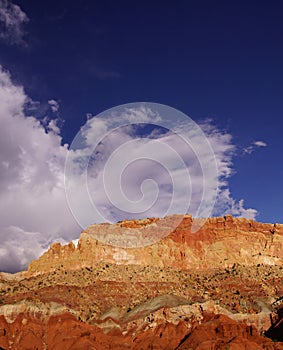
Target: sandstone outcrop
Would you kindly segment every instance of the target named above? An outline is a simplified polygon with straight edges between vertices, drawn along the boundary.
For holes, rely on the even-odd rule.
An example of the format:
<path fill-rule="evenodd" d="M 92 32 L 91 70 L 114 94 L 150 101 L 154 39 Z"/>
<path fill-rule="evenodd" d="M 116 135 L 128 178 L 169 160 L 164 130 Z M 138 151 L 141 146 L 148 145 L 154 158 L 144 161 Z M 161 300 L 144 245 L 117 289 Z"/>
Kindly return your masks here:
<path fill-rule="evenodd" d="M 48 272 L 63 265 L 67 269 L 79 269 L 96 265 L 100 261 L 108 263 L 179 268 L 180 269 L 202 269 L 222 267 L 229 267 L 236 263 L 243 265 L 255 265 L 259 264 L 282 265 L 283 261 L 283 224 L 268 224 L 258 223 L 252 220 L 234 218 L 230 216 L 207 219 L 196 233 L 191 232 L 192 225 L 197 224 L 199 219 L 194 220 L 188 215 L 181 217 L 176 215 L 159 220 L 155 219 L 127 221 L 113 225 L 107 224 L 92 225 L 81 234 L 77 249 L 72 242 L 65 246 L 58 243 L 53 244 L 49 250 L 41 257 L 29 265 L 28 271 L 30 276 L 34 274 Z M 164 237 L 152 244 L 133 248 L 109 245 L 101 242 L 114 242 L 119 245 L 133 241 L 133 237 L 143 237 Z M 145 243 L 149 241 L 141 239 L 139 243 Z M 175 228 L 177 222 L 181 223 Z M 169 233 L 166 237 L 163 233 Z M 170 227 L 174 228 L 171 233 Z"/>
<path fill-rule="evenodd" d="M 59 350 L 65 349 L 78 350 L 94 349 L 99 350 L 112 349 L 121 350 L 126 349 L 137 350 L 144 349 L 185 350 L 189 349 L 198 350 L 216 349 L 223 350 L 231 349 L 238 350 L 257 350 L 261 349 L 272 350 L 283 350 L 283 344 L 273 342 L 267 338 L 260 336 L 257 330 L 252 326 L 237 322 L 226 316 L 207 313 L 203 313 L 201 322 L 194 317 L 182 319 L 175 323 L 162 321 L 155 312 L 142 322 L 132 322 L 125 331 L 119 327 L 113 327 L 107 331 L 95 325 L 89 325 L 78 320 L 72 315 L 68 313 L 63 313 L 59 315 L 51 315 L 45 318 L 35 314 L 20 313 L 13 322 L 8 322 L 4 316 L 0 316 L 0 346 L 4 349 L 33 349 L 42 350 L 46 349 Z M 164 308 L 161 313 L 167 313 Z"/>
<path fill-rule="evenodd" d="M 283 344 L 263 336 L 265 334 L 275 340 L 281 340 L 283 307 L 283 225 L 258 223 L 251 220 L 233 218 L 229 216 L 209 219 L 204 223 L 187 215 L 167 217 L 163 219 L 129 220 L 112 225 L 106 224 L 92 225 L 83 232 L 76 248 L 72 242 L 64 246 L 56 242 L 37 260 L 30 264 L 28 270 L 14 275 L 0 273 L 0 349 L 66 350 L 105 349 L 205 350 L 209 349 L 234 350 L 250 349 L 283 350 Z M 107 245 L 115 239 L 118 246 Z M 198 232 L 193 232 L 197 226 Z"/>

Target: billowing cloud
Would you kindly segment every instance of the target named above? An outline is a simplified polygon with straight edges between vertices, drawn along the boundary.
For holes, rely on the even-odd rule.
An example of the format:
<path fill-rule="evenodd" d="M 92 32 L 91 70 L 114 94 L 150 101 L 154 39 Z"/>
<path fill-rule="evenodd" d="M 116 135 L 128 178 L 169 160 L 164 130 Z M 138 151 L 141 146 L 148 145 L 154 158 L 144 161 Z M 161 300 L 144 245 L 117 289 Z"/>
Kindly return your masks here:
<path fill-rule="evenodd" d="M 90 220 L 95 218 L 97 222 L 122 220 L 124 218 L 142 218 L 154 216 L 160 217 L 176 213 L 183 213 L 185 209 L 194 216 L 201 217 L 231 213 L 236 216 L 255 217 L 257 213 L 255 209 L 245 209 L 242 200 L 238 202 L 231 197 L 228 180 L 233 173 L 232 159 L 235 154 L 236 148 L 233 144 L 231 135 L 221 131 L 209 120 L 203 121 L 200 125 L 205 134 L 206 139 L 191 123 L 186 131 L 186 125 L 181 125 L 171 132 L 162 132 L 155 128 L 145 135 L 144 130 L 139 130 L 132 125 L 116 129 L 117 125 L 112 125 L 111 118 L 100 116 L 88 120 L 86 128 L 79 135 L 79 146 L 72 156 L 72 182 L 73 191 L 69 197 L 73 212 L 82 226 L 91 224 Z M 118 120 L 123 124 L 141 122 L 159 125 L 161 118 L 153 112 L 141 107 L 134 107 L 121 114 L 113 112 L 114 121 Z M 190 147 L 180 138 L 181 132 L 188 135 Z M 102 135 L 106 135 L 93 151 L 94 141 L 100 139 Z M 84 192 L 84 205 L 76 199 Z M 140 139 L 135 141 L 132 136 L 136 134 L 143 135 Z M 216 162 L 217 172 L 210 171 Z M 213 149 L 208 149 L 205 139 Z M 92 217 L 86 213 L 93 213 Z"/>
<path fill-rule="evenodd" d="M 0 243 L 0 270 L 15 271 L 25 268 L 29 262 L 37 257 L 54 241 L 66 242 L 77 238 L 81 230 L 73 216 L 66 200 L 64 178 L 66 157 L 74 159 L 79 155 L 83 158 L 92 145 L 93 137 L 108 130 L 108 123 L 98 118 L 88 118 L 88 126 L 84 135 L 87 147 L 74 151 L 67 145 L 62 145 L 60 130 L 55 121 L 50 121 L 47 128 L 34 117 L 24 114 L 25 104 L 29 99 L 21 86 L 14 85 L 8 73 L 0 68 Z M 175 203 L 182 203 L 188 194 L 181 185 L 187 181 L 186 177 L 189 171 L 191 187 L 190 211 L 197 212 L 203 180 L 203 174 L 212 162 L 216 162 L 218 171 L 217 178 L 207 177 L 206 187 L 212 190 L 205 192 L 205 202 L 217 200 L 212 215 L 222 215 L 229 212 L 236 216 L 254 217 L 257 212 L 253 209 L 244 209 L 243 199 L 238 202 L 233 199 L 229 190 L 228 178 L 233 174 L 232 159 L 236 150 L 230 134 L 220 131 L 208 120 L 200 124 L 213 150 L 213 155 L 204 148 L 199 135 L 192 130 L 191 136 L 198 148 L 188 153 L 184 151 L 182 140 L 172 133 L 153 129 L 148 131 L 126 126 L 110 134 L 98 144 L 88 166 L 88 190 L 93 201 L 103 215 L 110 220 L 119 220 L 127 217 L 127 210 L 121 210 L 126 203 L 119 192 L 121 189 L 136 210 L 140 210 L 142 214 L 136 214 L 131 216 L 161 216 L 168 211 L 167 205 L 170 201 L 171 195 L 175 190 Z M 134 111 L 129 111 L 126 119 L 134 122 L 136 117 L 146 123 L 159 120 L 158 115 L 147 113 L 142 108 Z M 121 180 L 114 175 L 122 163 L 126 164 L 129 159 L 141 160 L 129 163 L 123 170 Z M 78 190 L 76 200 L 78 206 L 84 208 L 85 195 Z M 85 178 L 74 177 L 76 188 L 80 189 Z M 94 223 L 93 212 L 84 211 L 87 221 Z M 107 166 L 111 168 L 113 177 L 105 178 Z M 175 153 L 179 153 L 185 164 L 181 164 Z M 215 179 L 218 185 L 216 199 L 214 193 Z M 202 165 L 194 154 L 201 154 Z M 110 192 L 114 189 L 114 193 L 107 193 L 107 180 Z M 115 198 L 116 207 L 110 202 Z M 177 187 L 172 186 L 173 178 Z M 139 133 L 143 136 L 135 140 Z M 144 154 L 151 155 L 146 160 Z M 116 188 L 116 182 L 122 187 Z M 173 211 L 178 211 L 178 205 Z M 148 207 L 142 206 L 149 203 Z"/>
<path fill-rule="evenodd" d="M 53 132 L 46 132 L 38 120 L 33 117 L 25 116 L 23 112 L 24 105 L 27 98 L 22 87 L 13 84 L 8 73 L 0 69 L 0 181 L 0 239 L 1 243 L 0 258 L 0 270 L 15 270 L 25 267 L 30 260 L 36 258 L 53 240 L 61 239 L 67 241 L 78 236 L 79 229 L 68 208 L 65 197 L 64 186 L 64 164 L 66 155 L 68 151 L 67 147 L 61 145 L 62 140 L 60 136 Z"/>
<path fill-rule="evenodd" d="M 0 0 L 0 38 L 8 44 L 13 45 L 24 45 L 26 44 L 23 38 L 24 34 L 24 25 L 30 20 L 27 16 L 18 5 L 14 4 L 9 0 Z"/>
<path fill-rule="evenodd" d="M 219 192 L 218 196 L 218 200 L 216 202 L 214 213 L 216 215 L 230 214 L 236 217 L 243 217 L 249 219 L 255 219 L 258 214 L 257 210 L 252 208 L 245 208 L 244 205 L 244 199 L 238 200 L 240 201 L 235 200 L 232 196 L 227 182 L 226 182 Z"/>

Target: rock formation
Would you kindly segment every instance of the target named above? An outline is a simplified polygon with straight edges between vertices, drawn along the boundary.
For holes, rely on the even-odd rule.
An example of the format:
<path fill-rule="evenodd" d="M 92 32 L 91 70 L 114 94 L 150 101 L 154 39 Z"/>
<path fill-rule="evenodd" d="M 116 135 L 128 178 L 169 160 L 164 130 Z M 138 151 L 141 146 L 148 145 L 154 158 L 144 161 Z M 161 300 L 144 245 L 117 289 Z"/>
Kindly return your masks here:
<path fill-rule="evenodd" d="M 230 216 L 207 219 L 196 233 L 190 233 L 193 222 L 191 216 L 187 215 L 181 220 L 179 216 L 167 217 L 161 220 L 147 220 L 145 225 L 145 220 L 127 221 L 113 225 L 107 224 L 92 225 L 82 233 L 77 250 L 72 242 L 64 247 L 59 243 L 53 244 L 47 253 L 37 260 L 31 263 L 28 270 L 30 275 L 47 272 L 55 270 L 62 265 L 69 270 L 74 270 L 93 266 L 101 261 L 108 263 L 148 266 L 169 267 L 181 269 L 202 269 L 224 267 L 229 267 L 236 263 L 243 265 L 255 265 L 259 264 L 278 265 L 283 264 L 283 225 L 277 224 L 264 224 L 245 219 L 237 219 Z M 115 244 L 131 241 L 134 229 L 136 236 L 163 236 L 162 231 L 169 232 L 169 228 L 179 221 L 182 222 L 168 235 L 154 244 L 133 248 L 125 248 L 101 243 L 97 238 L 106 242 L 113 242 L 115 237 Z"/>
<path fill-rule="evenodd" d="M 274 339 L 281 340 L 283 304 L 283 225 L 258 223 L 248 219 L 236 219 L 230 216 L 209 219 L 203 222 L 186 215 L 182 217 L 176 215 L 162 219 L 130 220 L 112 225 L 108 224 L 92 225 L 83 232 L 76 248 L 72 242 L 65 246 L 55 243 L 37 260 L 30 264 L 28 270 L 14 275 L 0 273 L 0 349 L 98 349 L 157 349 L 172 350 L 196 349 L 200 350 L 215 349 L 271 349 L 283 350 L 283 343 L 263 337 L 264 333 Z M 195 227 L 200 229 L 193 234 Z M 109 245 L 115 242 L 117 246 Z"/>

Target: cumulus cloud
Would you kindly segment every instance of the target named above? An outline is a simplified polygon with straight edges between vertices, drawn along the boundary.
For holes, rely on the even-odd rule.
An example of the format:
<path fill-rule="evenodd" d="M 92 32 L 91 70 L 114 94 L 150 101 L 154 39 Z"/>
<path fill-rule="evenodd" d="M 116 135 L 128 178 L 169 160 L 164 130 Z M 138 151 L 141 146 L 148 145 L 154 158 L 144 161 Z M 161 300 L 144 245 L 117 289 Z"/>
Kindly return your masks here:
<path fill-rule="evenodd" d="M 106 218 L 111 221 L 127 218 L 131 209 L 132 217 L 161 216 L 167 213 L 172 214 L 183 210 L 182 203 L 187 202 L 187 196 L 191 196 L 190 200 L 189 211 L 201 216 L 198 211 L 199 203 L 204 199 L 207 203 L 217 200 L 212 215 L 222 215 L 229 212 L 236 216 L 255 217 L 256 213 L 255 209 L 245 209 L 243 200 L 237 202 L 230 193 L 228 179 L 233 173 L 232 159 L 235 151 L 231 135 L 220 130 L 209 120 L 203 122 L 201 126 L 213 150 L 213 158 L 202 143 L 202 139 L 195 129 L 190 130 L 190 135 L 196 148 L 189 150 L 184 147 L 184 141 L 171 132 L 154 128 L 149 130 L 143 124 L 137 127 L 125 126 L 107 135 L 109 126 L 106 121 L 99 118 L 88 118 L 87 127 L 83 133 L 84 147 L 73 150 L 67 145 L 62 145 L 60 130 L 55 120 L 50 120 L 45 126 L 37 119 L 24 113 L 26 104 L 29 99 L 21 86 L 13 84 L 10 75 L 0 67 L 0 242 L 0 271 L 15 271 L 25 268 L 30 261 L 36 258 L 54 241 L 66 242 L 77 239 L 81 230 L 70 210 L 65 194 L 65 158 L 83 161 L 86 154 L 92 153 L 89 163 L 84 166 L 81 161 L 78 165 L 87 167 L 88 185 L 86 192 L 80 190 L 87 180 L 79 174 L 73 178 L 74 186 L 77 190 L 75 200 L 77 206 L 81 208 L 87 222 L 92 223 L 102 221 Z M 125 112 L 125 122 L 139 120 L 145 123 L 157 123 L 160 119 L 158 115 L 142 108 Z M 206 176 L 206 186 L 209 191 L 203 191 L 203 175 L 214 161 L 219 173 Z M 93 209 L 84 206 L 86 196 L 90 196 L 100 215 L 100 221 L 94 214 Z M 107 134 L 93 151 L 93 139 L 102 133 Z M 189 178 L 190 182 L 187 187 L 183 186 Z M 52 105 L 56 107 L 55 100 L 50 100 Z M 142 135 L 136 141 L 135 135 Z M 215 193 L 215 180 L 218 186 Z M 121 177 L 117 175 L 122 170 Z M 130 202 L 130 207 L 125 207 Z"/>
<path fill-rule="evenodd" d="M 68 151 L 67 147 L 61 145 L 62 138 L 54 132 L 46 132 L 38 120 L 31 116 L 24 116 L 23 111 L 25 102 L 27 98 L 22 87 L 13 84 L 8 73 L 0 69 L 0 119 L 1 123 L 0 134 L 0 236 L 1 243 L 0 258 L 0 270 L 7 270 L 12 271 L 26 267 L 27 262 L 37 257 L 52 241 L 60 239 L 67 241 L 77 236 L 79 229 L 68 208 L 65 197 L 64 186 L 64 164 L 66 155 Z"/>
<path fill-rule="evenodd" d="M 230 190 L 228 186 L 228 185 L 227 181 L 220 189 L 214 210 L 214 215 L 219 215 L 230 214 L 236 217 L 243 217 L 249 219 L 255 219 L 258 214 L 257 210 L 253 208 L 245 208 L 244 205 L 244 199 L 237 201 L 232 197 Z"/>
<path fill-rule="evenodd" d="M 23 38 L 24 34 L 24 25 L 30 20 L 27 16 L 18 5 L 14 4 L 8 0 L 0 0 L 0 39 L 11 45 L 24 45 L 26 44 Z"/>
<path fill-rule="evenodd" d="M 250 154 L 254 152 L 257 148 L 260 148 L 267 147 L 267 143 L 263 141 L 257 140 L 259 141 L 256 141 L 252 142 L 252 144 L 244 148 L 243 151 L 244 154 Z"/>
<path fill-rule="evenodd" d="M 82 226 L 90 225 L 94 217 L 96 222 L 102 222 L 106 220 L 114 222 L 126 218 L 143 218 L 153 216 L 161 217 L 167 215 L 177 213 L 184 213 L 185 209 L 195 217 L 206 217 L 212 215 L 222 215 L 228 213 L 238 216 L 254 218 L 257 210 L 243 208 L 243 201 L 237 202 L 230 195 L 228 180 L 233 173 L 233 166 L 232 159 L 235 154 L 236 148 L 233 144 L 231 135 L 218 129 L 210 120 L 203 121 L 200 125 L 205 134 L 205 137 L 193 124 L 183 125 L 176 123 L 174 130 L 166 131 L 154 128 L 147 133 L 143 130 L 143 126 L 135 126 L 126 124 L 140 122 L 160 125 L 161 116 L 150 110 L 140 106 L 127 109 L 121 114 L 114 112 L 113 118 L 103 117 L 88 118 L 87 127 L 81 131 L 77 148 L 73 149 L 71 165 L 71 177 L 69 202 L 75 215 Z M 187 135 L 190 141 L 189 147 L 183 139 L 179 137 L 182 133 Z M 77 200 L 82 193 L 84 200 L 83 204 Z M 142 135 L 138 140 L 134 140 L 133 135 Z M 217 172 L 210 171 L 216 163 Z M 94 148 L 94 140 L 101 140 Z M 123 127 L 117 128 L 117 119 Z M 213 149 L 209 151 L 208 144 Z"/>
<path fill-rule="evenodd" d="M 60 129 L 57 123 L 57 120 L 55 119 L 51 119 L 49 123 L 48 124 L 47 130 L 54 132 L 54 133 L 59 135 L 61 130 Z"/>

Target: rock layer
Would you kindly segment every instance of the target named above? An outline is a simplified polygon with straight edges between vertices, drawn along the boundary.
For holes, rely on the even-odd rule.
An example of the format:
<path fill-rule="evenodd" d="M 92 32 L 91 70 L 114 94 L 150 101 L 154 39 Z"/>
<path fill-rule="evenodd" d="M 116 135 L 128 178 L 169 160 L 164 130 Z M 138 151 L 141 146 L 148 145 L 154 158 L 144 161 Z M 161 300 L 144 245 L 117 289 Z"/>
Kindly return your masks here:
<path fill-rule="evenodd" d="M 62 247 L 60 243 L 56 243 L 40 258 L 29 265 L 28 271 L 30 276 L 39 273 L 49 272 L 63 265 L 67 269 L 79 269 L 96 265 L 100 261 L 111 263 L 147 266 L 170 267 L 182 269 L 202 269 L 224 267 L 229 267 L 236 263 L 243 265 L 255 265 L 259 264 L 282 265 L 283 261 L 283 224 L 265 224 L 245 219 L 237 219 L 230 216 L 207 219 L 195 234 L 191 232 L 192 225 L 198 226 L 199 219 L 193 220 L 191 216 L 187 215 L 183 217 L 177 216 L 166 217 L 160 220 L 155 219 L 138 221 L 138 220 L 127 221 L 113 225 L 107 224 L 92 225 L 82 233 L 77 248 L 71 243 Z M 111 237 L 116 237 L 116 243 L 120 245 L 124 242 L 131 241 L 131 236 L 149 236 L 162 237 L 165 231 L 169 234 L 152 245 L 147 245 L 135 248 L 125 248 L 118 246 L 108 245 L 101 242 L 115 242 Z M 138 244 L 147 243 L 143 239 Z M 135 233 L 129 234 L 133 228 Z M 177 228 L 173 227 L 180 222 Z M 170 232 L 171 227 L 175 228 Z"/>
<path fill-rule="evenodd" d="M 209 219 L 205 222 L 193 219 L 187 215 L 153 219 L 124 221 L 113 225 L 106 224 L 92 225 L 83 232 L 76 248 L 72 242 L 65 246 L 55 242 L 38 260 L 31 262 L 28 270 L 14 275 L 0 273 L 0 349 L 56 349 L 93 349 L 100 350 L 111 349 L 200 350 L 215 349 L 235 350 L 250 349 L 283 350 L 283 344 L 263 337 L 264 333 L 277 336 L 282 333 L 283 297 L 283 225 L 257 223 L 251 220 L 233 218 L 229 216 Z M 115 239 L 117 246 L 106 244 Z M 193 233 L 197 226 L 198 231 Z"/>

